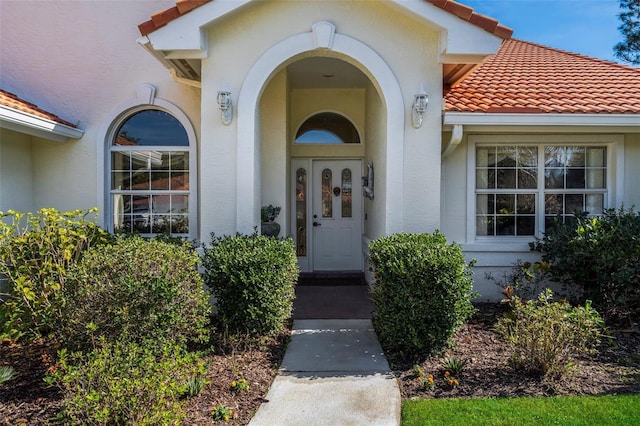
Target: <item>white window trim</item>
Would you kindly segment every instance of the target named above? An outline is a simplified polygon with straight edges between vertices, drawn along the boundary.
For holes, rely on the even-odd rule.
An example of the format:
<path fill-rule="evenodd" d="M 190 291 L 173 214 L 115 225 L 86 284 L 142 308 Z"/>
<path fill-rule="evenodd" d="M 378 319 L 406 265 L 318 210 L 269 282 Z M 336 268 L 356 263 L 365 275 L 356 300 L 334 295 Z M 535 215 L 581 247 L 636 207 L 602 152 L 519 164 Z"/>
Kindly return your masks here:
<path fill-rule="evenodd" d="M 476 236 L 476 146 L 480 144 L 495 145 L 533 145 L 537 146 L 544 145 L 601 145 L 607 147 L 607 187 L 606 208 L 618 208 L 622 203 L 624 184 L 624 135 L 597 134 L 573 135 L 539 134 L 515 135 L 505 134 L 469 135 L 467 147 L 467 204 L 466 242 L 464 246 L 465 250 L 494 251 L 529 251 L 528 243 L 534 240 L 528 236 Z M 540 223 L 540 210 L 537 210 L 536 216 L 537 236 L 541 238 L 542 223 Z M 537 209 L 544 208 L 544 201 L 538 197 Z"/>
<path fill-rule="evenodd" d="M 110 169 L 110 155 L 112 143 L 118 129 L 126 120 L 136 113 L 148 109 L 154 109 L 164 111 L 176 118 L 184 128 L 188 136 L 189 146 L 179 150 L 189 152 L 189 196 L 188 200 L 189 210 L 189 232 L 188 236 L 189 240 L 197 239 L 199 230 L 198 213 L 199 209 L 197 184 L 198 180 L 197 159 L 197 143 L 195 131 L 186 114 L 174 104 L 166 100 L 155 97 L 155 88 L 150 85 L 141 85 L 138 89 L 138 96 L 125 102 L 111 112 L 103 124 L 98 134 L 97 167 L 97 187 L 99 215 L 99 225 L 113 233 L 113 220 L 111 200 L 111 173 L 107 174 Z M 145 150 L 152 148 L 144 146 Z"/>

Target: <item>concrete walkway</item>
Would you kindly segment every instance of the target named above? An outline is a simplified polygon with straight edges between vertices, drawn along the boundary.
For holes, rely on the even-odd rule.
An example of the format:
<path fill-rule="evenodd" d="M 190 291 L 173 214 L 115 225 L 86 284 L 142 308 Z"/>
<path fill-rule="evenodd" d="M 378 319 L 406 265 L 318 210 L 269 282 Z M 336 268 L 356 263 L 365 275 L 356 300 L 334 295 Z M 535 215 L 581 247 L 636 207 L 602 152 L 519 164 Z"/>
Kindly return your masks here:
<path fill-rule="evenodd" d="M 263 403 L 249 424 L 251 426 L 334 426 L 365 425 L 396 426 L 400 424 L 401 401 L 399 388 L 386 360 L 369 319 L 294 320 L 291 340 L 286 351 L 280 371 L 265 398 L 268 402 Z"/>

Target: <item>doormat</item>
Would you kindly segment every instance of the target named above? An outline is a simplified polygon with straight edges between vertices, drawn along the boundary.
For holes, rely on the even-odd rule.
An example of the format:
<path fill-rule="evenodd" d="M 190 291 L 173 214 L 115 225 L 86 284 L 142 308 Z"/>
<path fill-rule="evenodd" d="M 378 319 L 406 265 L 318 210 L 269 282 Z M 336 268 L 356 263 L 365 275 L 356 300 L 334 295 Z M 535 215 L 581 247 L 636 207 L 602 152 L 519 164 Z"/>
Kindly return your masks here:
<path fill-rule="evenodd" d="M 363 273 L 300 273 L 297 286 L 368 286 Z"/>
<path fill-rule="evenodd" d="M 296 298 L 294 301 L 293 319 L 367 319 L 371 318 L 373 309 L 368 287 L 363 285 L 349 285 L 345 286 L 333 285 L 307 285 L 296 287 Z"/>

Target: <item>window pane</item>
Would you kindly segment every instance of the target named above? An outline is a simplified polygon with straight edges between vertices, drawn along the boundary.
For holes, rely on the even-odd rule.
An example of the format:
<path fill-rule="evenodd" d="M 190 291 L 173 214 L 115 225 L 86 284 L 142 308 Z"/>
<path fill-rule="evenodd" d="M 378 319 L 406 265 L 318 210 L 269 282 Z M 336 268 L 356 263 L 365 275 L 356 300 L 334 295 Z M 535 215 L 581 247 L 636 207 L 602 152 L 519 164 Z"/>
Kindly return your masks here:
<path fill-rule="evenodd" d="M 296 134 L 295 141 L 296 144 L 330 144 L 353 143 L 360 143 L 360 139 L 359 134 L 355 126 L 345 117 L 339 114 L 328 112 L 323 112 L 315 115 L 309 118 L 301 125 Z"/>
<path fill-rule="evenodd" d="M 477 202 L 476 206 L 478 214 L 494 214 L 494 194 L 477 194 Z"/>
<path fill-rule="evenodd" d="M 545 213 L 550 214 L 560 214 L 564 211 L 563 204 L 563 196 L 560 194 L 549 194 L 545 196 Z"/>
<path fill-rule="evenodd" d="M 188 195 L 171 195 L 171 213 L 178 213 L 185 214 L 189 212 L 188 203 Z"/>
<path fill-rule="evenodd" d="M 479 147 L 476 151 L 476 165 L 479 167 L 485 167 L 489 166 L 489 154 L 495 152 L 495 147 L 489 147 L 491 148 L 483 147 Z"/>
<path fill-rule="evenodd" d="M 148 233 L 150 232 L 151 211 L 152 211 L 151 204 L 151 196 L 131 196 L 131 208 L 132 214 L 125 217 L 125 227 L 126 225 L 127 219 L 131 225 L 133 232 Z"/>
<path fill-rule="evenodd" d="M 571 147 L 566 147 L 566 167 L 585 167 L 585 147 L 569 146 Z"/>
<path fill-rule="evenodd" d="M 122 190 L 130 189 L 131 179 L 130 174 L 127 170 L 126 172 L 112 172 L 111 183 L 111 189 Z"/>
<path fill-rule="evenodd" d="M 480 168 L 476 170 L 476 188 L 481 189 L 494 188 L 494 184 L 493 179 L 495 175 L 492 169 Z M 491 179 L 489 178 L 489 174 L 491 174 Z"/>
<path fill-rule="evenodd" d="M 584 194 L 565 194 L 565 214 L 573 214 L 576 210 L 580 211 L 584 211 Z"/>
<path fill-rule="evenodd" d="M 333 218 L 332 199 L 332 171 L 329 169 L 324 169 L 322 173 L 322 218 Z"/>
<path fill-rule="evenodd" d="M 127 153 L 116 152 L 112 152 L 112 160 L 111 165 L 112 171 L 129 171 L 131 166 L 130 163 L 130 155 Z"/>
<path fill-rule="evenodd" d="M 515 214 L 515 194 L 496 194 L 496 210 L 498 214 Z"/>
<path fill-rule="evenodd" d="M 602 214 L 604 209 L 604 194 L 587 194 L 586 197 L 585 209 L 589 214 L 596 215 Z"/>
<path fill-rule="evenodd" d="M 503 188 L 516 189 L 516 169 L 497 169 L 497 188 Z"/>
<path fill-rule="evenodd" d="M 537 156 L 538 151 L 536 147 L 518 147 L 518 163 L 519 167 L 537 167 L 537 162 L 538 154 Z"/>
<path fill-rule="evenodd" d="M 152 172 L 150 175 L 151 183 L 151 189 L 156 190 L 160 190 L 164 189 L 166 190 L 170 189 L 169 180 L 169 172 Z"/>
<path fill-rule="evenodd" d="M 537 188 L 537 169 L 518 169 L 518 188 L 523 189 L 533 189 Z"/>
<path fill-rule="evenodd" d="M 177 151 L 179 152 L 170 152 L 171 158 L 171 170 L 175 171 L 178 170 L 189 170 L 189 152 L 183 152 Z"/>
<path fill-rule="evenodd" d="M 342 172 L 342 188 L 341 192 L 342 196 L 342 218 L 352 218 L 352 196 L 351 192 L 352 184 L 352 174 L 350 169 L 344 169 Z"/>
<path fill-rule="evenodd" d="M 478 216 L 476 223 L 476 235 L 481 236 L 494 236 L 494 222 L 492 216 Z"/>
<path fill-rule="evenodd" d="M 188 136 L 184 128 L 177 119 L 164 111 L 154 110 L 145 110 L 135 114 L 126 120 L 117 132 L 117 136 L 113 145 L 124 146 L 189 146 Z"/>
<path fill-rule="evenodd" d="M 587 180 L 587 188 L 592 189 L 605 189 L 605 173 L 603 169 L 587 169 L 586 174 L 587 172 L 586 182 Z"/>
<path fill-rule="evenodd" d="M 545 169 L 545 188 L 550 189 L 564 189 L 564 179 L 565 173 L 564 169 L 554 168 L 556 169 Z"/>
<path fill-rule="evenodd" d="M 169 182 L 171 190 L 175 190 L 182 191 L 189 190 L 189 172 L 172 172 L 170 182 Z"/>
<path fill-rule="evenodd" d="M 566 163 L 565 160 L 566 159 L 565 150 L 563 147 L 549 146 L 545 146 L 545 167 L 564 167 Z"/>
<path fill-rule="evenodd" d="M 496 235 L 515 235 L 515 216 L 498 216 L 496 219 Z"/>
<path fill-rule="evenodd" d="M 517 194 L 517 214 L 535 214 L 535 194 Z"/>
<path fill-rule="evenodd" d="M 571 169 L 567 169 L 566 180 L 566 188 L 585 188 L 585 169 L 579 169 L 573 168 Z"/>
<path fill-rule="evenodd" d="M 603 147 L 599 147 L 597 148 L 587 148 L 587 167 L 606 167 L 606 149 Z"/>
<path fill-rule="evenodd" d="M 516 228 L 517 230 L 516 235 L 521 236 L 529 236 L 535 234 L 535 216 L 520 216 L 522 217 L 517 217 L 516 222 Z"/>
<path fill-rule="evenodd" d="M 515 147 L 497 147 L 497 161 L 498 159 L 497 166 L 500 167 L 515 167 L 517 163 L 516 158 L 517 152 Z"/>
<path fill-rule="evenodd" d="M 306 238 L 307 232 L 306 193 L 306 169 L 301 168 L 296 171 L 296 245 L 297 243 L 296 252 L 297 256 L 306 256 Z"/>

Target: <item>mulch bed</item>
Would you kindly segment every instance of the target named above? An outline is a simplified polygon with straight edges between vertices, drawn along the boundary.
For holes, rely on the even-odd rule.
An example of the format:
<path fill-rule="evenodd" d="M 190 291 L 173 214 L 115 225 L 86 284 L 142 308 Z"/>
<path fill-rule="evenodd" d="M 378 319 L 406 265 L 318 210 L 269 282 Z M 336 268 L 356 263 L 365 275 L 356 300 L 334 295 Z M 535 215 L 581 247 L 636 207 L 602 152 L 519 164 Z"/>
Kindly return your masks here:
<path fill-rule="evenodd" d="M 433 374 L 436 381 L 434 391 L 420 389 L 412 369 L 396 371 L 403 398 L 500 397 L 566 395 L 590 395 L 640 393 L 640 332 L 636 327 L 609 331 L 610 338 L 604 341 L 598 355 L 589 359 L 581 359 L 574 374 L 563 380 L 550 382 L 513 371 L 508 365 L 508 353 L 492 326 L 505 307 L 495 304 L 478 304 L 479 310 L 470 321 L 459 330 L 455 337 L 455 348 L 422 364 L 425 374 Z M 288 332 L 251 347 L 229 347 L 224 352 L 207 356 L 209 367 L 207 378 L 210 382 L 199 396 L 189 399 L 187 406 L 187 425 L 212 424 L 211 412 L 216 405 L 225 405 L 236 413 L 229 422 L 219 424 L 246 425 L 261 403 L 277 372 L 288 340 Z M 0 365 L 12 365 L 19 376 L 0 388 L 0 425 L 45 425 L 62 407 L 62 396 L 55 387 L 48 387 L 42 380 L 51 364 L 55 352 L 44 340 L 27 344 L 0 344 Z M 468 361 L 459 379 L 459 386 L 449 387 L 444 380 L 442 362 L 450 356 Z M 230 387 L 232 381 L 243 377 L 250 383 L 248 391 L 234 393 Z"/>
<path fill-rule="evenodd" d="M 552 381 L 526 375 L 511 368 L 508 362 L 509 354 L 504 344 L 494 329 L 496 322 L 506 309 L 504 305 L 484 303 L 476 305 L 478 312 L 455 334 L 455 347 L 445 352 L 442 356 L 432 358 L 421 364 L 425 375 L 433 374 L 435 390 L 422 389 L 412 369 L 396 371 L 403 399 L 418 398 L 449 398 L 494 397 L 548 396 L 561 395 L 592 395 L 640 393 L 640 330 L 636 328 L 628 328 L 608 331 L 609 338 L 603 340 L 598 354 L 593 357 L 579 359 L 574 370 L 564 378 Z M 456 358 L 467 362 L 461 375 L 457 377 L 459 381 L 458 386 L 449 386 L 445 376 L 444 360 Z"/>

